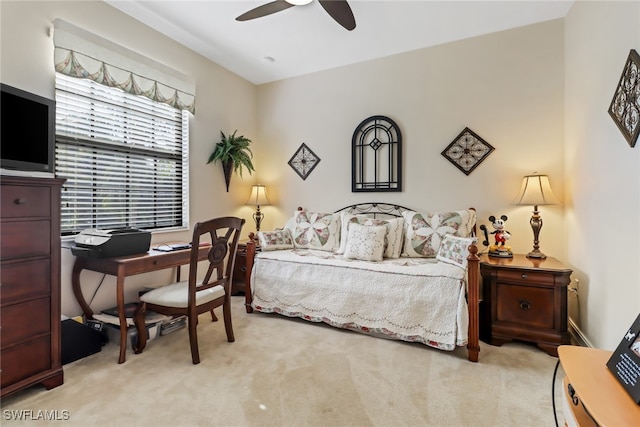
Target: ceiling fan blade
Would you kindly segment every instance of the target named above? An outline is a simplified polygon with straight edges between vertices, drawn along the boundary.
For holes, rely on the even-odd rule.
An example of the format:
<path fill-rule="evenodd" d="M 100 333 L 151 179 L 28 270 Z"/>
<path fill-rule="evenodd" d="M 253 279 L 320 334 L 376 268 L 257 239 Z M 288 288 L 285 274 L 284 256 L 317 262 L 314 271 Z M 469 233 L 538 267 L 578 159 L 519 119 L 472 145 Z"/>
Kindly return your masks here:
<path fill-rule="evenodd" d="M 356 27 L 355 19 L 351 9 L 347 1 L 345 0 L 319 0 L 319 2 L 325 10 L 334 20 L 345 28 L 350 31 Z"/>
<path fill-rule="evenodd" d="M 245 21 L 254 19 L 269 15 L 289 8 L 295 5 L 283 0 L 277 0 L 257 7 L 241 15 L 236 18 L 237 21 Z"/>

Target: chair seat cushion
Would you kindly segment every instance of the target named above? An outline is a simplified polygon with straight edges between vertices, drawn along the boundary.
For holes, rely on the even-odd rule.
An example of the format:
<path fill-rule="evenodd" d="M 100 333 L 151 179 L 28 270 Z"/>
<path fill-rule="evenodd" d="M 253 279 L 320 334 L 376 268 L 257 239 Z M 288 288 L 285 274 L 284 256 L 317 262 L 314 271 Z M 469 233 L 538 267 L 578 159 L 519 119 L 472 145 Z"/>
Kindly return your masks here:
<path fill-rule="evenodd" d="M 155 304 L 169 307 L 186 308 L 188 304 L 188 281 L 181 282 L 157 288 L 145 293 L 140 297 L 141 301 L 151 304 Z M 200 305 L 221 297 L 225 295 L 225 291 L 223 287 L 219 285 L 200 291 L 196 292 L 196 305 Z"/>

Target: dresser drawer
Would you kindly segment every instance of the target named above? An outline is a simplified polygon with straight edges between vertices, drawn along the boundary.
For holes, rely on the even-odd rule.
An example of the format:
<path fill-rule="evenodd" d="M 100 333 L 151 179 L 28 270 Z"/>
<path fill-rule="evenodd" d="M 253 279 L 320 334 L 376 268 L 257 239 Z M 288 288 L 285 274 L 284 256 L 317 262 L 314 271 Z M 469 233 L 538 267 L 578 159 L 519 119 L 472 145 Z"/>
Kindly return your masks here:
<path fill-rule="evenodd" d="M 0 198 L 0 211 L 2 218 L 46 217 L 50 216 L 51 196 L 49 187 L 10 185 L 3 185 Z"/>
<path fill-rule="evenodd" d="M 548 328 L 550 329 L 554 327 L 554 292 L 553 288 L 546 288 L 504 284 L 499 282 L 496 287 L 497 296 L 496 319 L 499 322 L 510 322 L 537 328 Z"/>
<path fill-rule="evenodd" d="M 51 337 L 48 335 L 40 337 L 28 342 L 2 350 L 2 357 L 0 360 L 0 367 L 1 371 L 0 378 L 0 387 L 4 388 L 6 386 L 51 368 Z"/>
<path fill-rule="evenodd" d="M 3 262 L 1 267 L 2 269 L 2 282 L 0 290 L 2 298 L 2 304 L 6 304 L 21 299 L 47 296 L 51 290 L 50 263 L 50 258 L 45 258 L 26 262 Z"/>
<path fill-rule="evenodd" d="M 38 221 L 11 221 L 3 222 L 0 231 L 0 255 L 3 260 L 10 259 L 21 258 L 31 256 L 46 256 L 50 254 L 51 248 L 51 225 L 49 220 L 42 220 Z"/>
<path fill-rule="evenodd" d="M 7 346 L 30 338 L 40 334 L 49 334 L 51 329 L 50 298 L 40 298 L 42 299 L 33 300 L 22 303 L 4 306 L 0 312 L 0 324 L 1 330 L 0 341 L 0 345 L 3 349 Z M 4 359 L 4 349 L 2 355 Z"/>
<path fill-rule="evenodd" d="M 554 285 L 554 275 L 546 272 L 522 270 L 505 270 L 497 270 L 497 278 L 498 282 L 505 282 L 521 284 L 541 284 Z"/>

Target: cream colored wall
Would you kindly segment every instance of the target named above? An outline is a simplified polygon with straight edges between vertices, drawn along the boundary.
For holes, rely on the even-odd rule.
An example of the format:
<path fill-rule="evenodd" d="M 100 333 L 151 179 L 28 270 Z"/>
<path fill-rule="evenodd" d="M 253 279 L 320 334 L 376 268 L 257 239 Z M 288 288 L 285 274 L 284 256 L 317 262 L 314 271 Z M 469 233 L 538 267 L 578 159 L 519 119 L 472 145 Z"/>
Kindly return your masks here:
<path fill-rule="evenodd" d="M 640 2 L 587 2 L 579 1 L 574 4 L 565 20 L 566 95 L 565 144 L 566 192 L 565 216 L 567 259 L 573 266 L 579 281 L 579 327 L 595 347 L 613 350 L 640 312 L 640 140 L 634 149 L 630 147 L 607 112 L 630 49 L 640 50 Z"/>
<path fill-rule="evenodd" d="M 479 223 L 488 224 L 488 215 L 508 215 L 507 228 L 513 235 L 510 243 L 515 252 L 526 253 L 532 249 L 533 234 L 529 224 L 532 207 L 510 205 L 520 187 L 522 176 L 536 171 L 548 174 L 557 197 L 564 199 L 563 143 L 564 127 L 563 96 L 564 74 L 563 21 L 558 20 L 447 44 L 263 85 L 258 87 L 258 117 L 261 146 L 258 152 L 258 178 L 266 185 L 274 205 L 263 209 L 266 216 L 263 229 L 281 226 L 297 206 L 323 211 L 331 211 L 356 202 L 387 201 L 422 210 L 478 208 Z M 403 137 L 403 192 L 379 193 L 351 193 L 351 138 L 355 128 L 362 120 L 373 115 L 386 115 L 400 126 Z M 495 151 L 467 177 L 439 154 L 467 126 L 495 147 Z M 543 206 L 540 211 L 544 221 L 541 237 L 541 249 L 549 255 L 563 259 L 563 206 Z M 304 141 L 322 160 L 304 182 L 286 163 Z"/>
<path fill-rule="evenodd" d="M 55 18 L 60 18 L 149 57 L 194 78 L 197 86 L 196 113 L 190 123 L 190 224 L 215 216 L 232 214 L 244 217 L 252 224 L 251 209 L 243 205 L 248 197 L 253 178 L 249 176 L 242 180 L 233 176 L 230 190 L 227 194 L 220 165 L 205 164 L 221 130 L 228 132 L 238 129 L 248 137 L 256 138 L 256 87 L 250 83 L 100 1 L 62 2 L 16 2 L 3 0 L 0 4 L 1 24 L 1 57 L 0 80 L 4 83 L 54 99 L 53 43 L 47 32 Z M 62 252 L 62 313 L 69 316 L 81 314 L 71 290 L 70 280 L 73 257 L 66 247 Z M 170 280 L 170 271 L 157 274 L 145 274 L 127 279 L 126 300 L 134 300 L 138 289 L 150 283 L 166 282 Z M 93 307 L 99 310 L 115 304 L 115 283 L 112 277 L 107 277 L 95 297 Z M 190 231 L 154 234 L 152 242 L 176 240 L 190 240 Z M 90 295 L 102 279 L 101 275 L 87 272 L 82 274 L 82 281 L 86 286 L 86 293 Z"/>
<path fill-rule="evenodd" d="M 640 50 L 640 7 L 638 2 L 577 2 L 566 19 L 493 34 L 265 85 L 258 88 L 103 3 L 99 2 L 0 2 L 1 35 L 0 81 L 48 97 L 54 98 L 53 47 L 47 31 L 55 17 L 65 19 L 194 77 L 197 82 L 197 112 L 191 123 L 191 222 L 229 212 L 248 218 L 251 228 L 250 208 L 242 206 L 254 181 L 266 183 L 273 206 L 266 207 L 264 229 L 280 226 L 297 206 L 329 211 L 358 201 L 389 201 L 420 209 L 455 209 L 473 206 L 478 209 L 480 223 L 486 223 L 489 215 L 507 214 L 515 252 L 526 252 L 531 249 L 530 208 L 510 205 L 523 175 L 536 171 L 547 173 L 563 206 L 543 206 L 542 251 L 570 263 L 580 281 L 580 327 L 595 346 L 612 349 L 640 310 L 639 215 L 640 184 L 639 151 L 628 146 L 606 112 L 629 48 Z M 404 136 L 404 191 L 400 193 L 351 193 L 351 136 L 358 122 L 376 113 L 389 116 L 398 123 Z M 232 179 L 231 190 L 227 195 L 219 166 L 205 164 L 220 130 L 237 130 L 253 139 L 257 176 Z M 497 149 L 470 176 L 465 176 L 440 155 L 441 150 L 467 125 Z M 303 141 L 323 160 L 304 182 L 286 163 Z M 63 249 L 62 286 L 64 315 L 79 314 L 69 286 L 72 257 L 68 249 Z M 168 274 L 138 276 L 127 280 L 128 300 L 146 283 L 169 280 Z M 107 277 L 93 304 L 98 309 L 113 305 L 113 280 Z M 154 235 L 154 241 L 189 239 L 189 231 Z M 91 292 L 102 276 L 86 272 L 82 277 Z"/>

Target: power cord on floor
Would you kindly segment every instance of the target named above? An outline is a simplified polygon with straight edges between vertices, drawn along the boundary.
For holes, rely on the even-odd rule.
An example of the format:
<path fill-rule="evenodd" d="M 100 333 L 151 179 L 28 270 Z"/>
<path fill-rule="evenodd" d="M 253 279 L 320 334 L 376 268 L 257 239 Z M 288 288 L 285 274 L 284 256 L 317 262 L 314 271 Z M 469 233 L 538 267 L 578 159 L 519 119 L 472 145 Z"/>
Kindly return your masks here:
<path fill-rule="evenodd" d="M 584 404 L 577 396 L 573 387 L 569 383 L 569 394 L 572 399 L 573 404 L 576 406 L 579 404 L 581 405 L 584 412 L 590 417 L 593 422 L 595 427 L 598 427 L 599 425 L 595 419 L 587 409 Z M 558 360 L 555 367 L 553 376 L 552 385 L 552 404 L 554 416 L 555 424 L 556 427 L 559 427 L 556 409 L 555 398 L 555 388 L 557 372 L 560 365 L 560 361 Z"/>
<path fill-rule="evenodd" d="M 559 427 L 556 409 L 555 398 L 555 391 L 556 377 L 558 369 L 560 365 L 560 361 L 558 360 L 555 367 L 553 375 L 552 384 L 552 404 L 555 423 L 555 427 Z"/>

